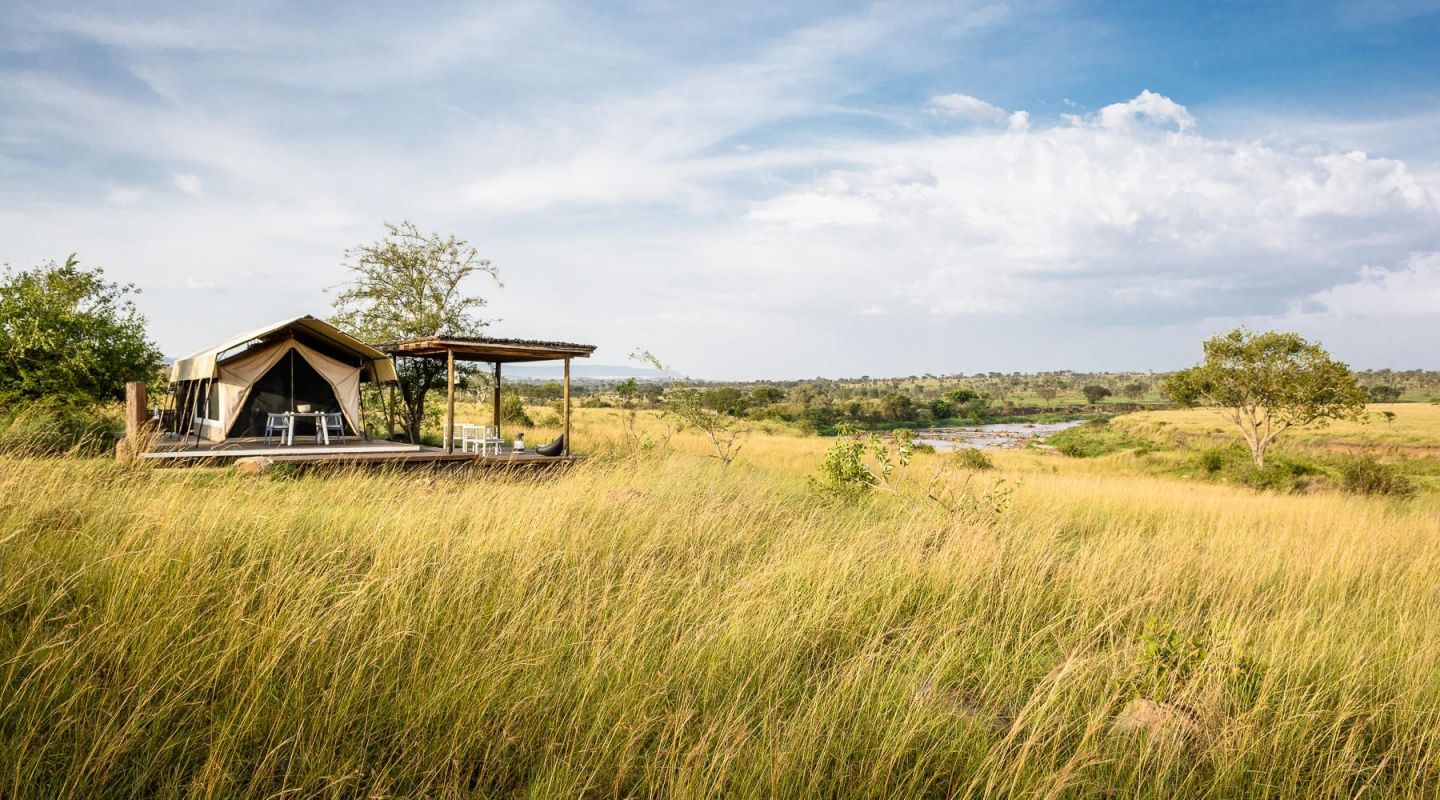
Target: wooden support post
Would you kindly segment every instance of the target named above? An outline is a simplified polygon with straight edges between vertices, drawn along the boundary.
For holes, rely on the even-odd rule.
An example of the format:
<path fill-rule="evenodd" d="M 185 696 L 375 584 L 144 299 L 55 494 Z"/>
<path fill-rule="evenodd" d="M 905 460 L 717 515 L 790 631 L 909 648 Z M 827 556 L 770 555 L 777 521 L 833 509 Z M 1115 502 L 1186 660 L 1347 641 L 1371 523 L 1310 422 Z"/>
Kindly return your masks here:
<path fill-rule="evenodd" d="M 454 453 L 454 441 L 455 387 L 456 379 L 454 350 L 447 350 L 447 408 L 445 422 L 444 441 L 446 452 Z"/>
<path fill-rule="evenodd" d="M 496 435 L 499 436 L 499 431 L 501 423 L 501 365 L 498 361 L 493 364 L 494 368 L 493 379 L 494 377 L 492 404 L 493 406 L 493 419 L 492 424 L 496 429 Z"/>
<path fill-rule="evenodd" d="M 125 389 L 126 402 L 124 418 L 125 428 L 125 435 L 123 440 L 117 444 L 116 453 L 118 459 L 123 460 L 134 458 L 146 450 L 146 441 L 150 432 L 150 426 L 145 383 L 141 382 L 127 382 Z"/>
<path fill-rule="evenodd" d="M 393 440 L 396 434 L 397 415 L 398 409 L 396 403 L 396 392 L 395 383 L 391 383 L 388 388 L 389 400 L 387 407 L 387 438 Z"/>
<path fill-rule="evenodd" d="M 141 382 L 127 382 L 126 387 L 125 436 L 134 443 L 146 429 L 149 418 L 145 383 Z"/>
<path fill-rule="evenodd" d="M 563 412 L 562 451 L 567 457 L 570 453 L 571 409 L 571 358 L 564 358 L 563 387 Z"/>

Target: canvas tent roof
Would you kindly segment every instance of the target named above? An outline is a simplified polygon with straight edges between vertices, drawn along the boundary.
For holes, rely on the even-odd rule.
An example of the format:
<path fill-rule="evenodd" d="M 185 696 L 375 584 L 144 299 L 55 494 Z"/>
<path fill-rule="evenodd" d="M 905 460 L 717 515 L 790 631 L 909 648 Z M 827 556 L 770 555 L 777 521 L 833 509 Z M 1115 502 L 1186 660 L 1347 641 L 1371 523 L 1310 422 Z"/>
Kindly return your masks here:
<path fill-rule="evenodd" d="M 178 360 L 172 365 L 171 378 L 173 382 L 214 378 L 218 376 L 217 364 L 248 349 L 248 345 L 259 342 L 267 342 L 299 332 L 321 344 L 355 355 L 364 360 L 370 379 L 382 382 L 397 381 L 393 362 L 387 354 L 310 315 L 306 315 L 270 324 L 260 329 L 236 336 L 219 344 Z"/>

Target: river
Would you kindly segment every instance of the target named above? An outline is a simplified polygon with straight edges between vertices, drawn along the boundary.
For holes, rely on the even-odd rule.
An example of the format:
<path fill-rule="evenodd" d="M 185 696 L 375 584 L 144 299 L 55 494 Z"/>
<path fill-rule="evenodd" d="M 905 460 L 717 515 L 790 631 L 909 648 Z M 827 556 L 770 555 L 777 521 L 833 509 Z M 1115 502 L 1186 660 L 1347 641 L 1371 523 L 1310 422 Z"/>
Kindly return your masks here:
<path fill-rule="evenodd" d="M 949 450 L 957 447 L 986 448 L 1010 448 L 1021 447 L 1034 440 L 1083 424 L 1084 420 L 1069 420 L 1055 423 L 1002 423 L 963 427 L 922 429 L 915 432 L 913 441 L 932 445 L 938 450 Z"/>

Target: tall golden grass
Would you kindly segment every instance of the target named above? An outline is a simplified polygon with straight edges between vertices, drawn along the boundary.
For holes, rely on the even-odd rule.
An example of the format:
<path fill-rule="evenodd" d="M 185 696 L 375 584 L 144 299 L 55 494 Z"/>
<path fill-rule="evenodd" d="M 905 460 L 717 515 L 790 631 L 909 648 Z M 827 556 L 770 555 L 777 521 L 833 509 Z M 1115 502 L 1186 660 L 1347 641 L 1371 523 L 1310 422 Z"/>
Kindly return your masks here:
<path fill-rule="evenodd" d="M 251 477 L 216 469 L 137 469 L 99 460 L 0 458 L 0 795 L 20 797 L 716 797 L 1274 797 L 1435 796 L 1440 780 L 1440 515 L 1432 494 L 1405 503 L 1337 495 L 1287 496 L 1108 472 L 1100 465 L 1029 453 L 1001 454 L 1000 474 L 1024 481 L 1010 512 L 991 523 L 962 522 L 935 507 L 889 495 L 840 504 L 807 485 L 826 442 L 790 436 L 753 436 L 729 470 L 704 457 L 703 443 L 680 434 L 672 452 L 622 457 L 612 414 L 586 411 L 577 422 L 577 443 L 602 457 L 557 475 L 348 473 Z M 1112 720 L 1138 696 L 1165 704 L 1186 724 L 1148 733 L 1115 734 Z"/>
<path fill-rule="evenodd" d="M 1365 416 L 1358 420 L 1340 420 L 1298 427 L 1283 434 L 1280 441 L 1283 446 L 1318 449 L 1349 448 L 1390 449 L 1401 451 L 1440 451 L 1440 405 L 1415 403 L 1368 404 Z M 1114 423 L 1121 428 L 1149 434 L 1177 434 L 1190 437 L 1204 437 L 1228 441 L 1238 439 L 1238 429 L 1220 414 L 1208 409 L 1172 409 L 1121 415 Z M 1386 412 L 1394 416 L 1387 420 Z"/>

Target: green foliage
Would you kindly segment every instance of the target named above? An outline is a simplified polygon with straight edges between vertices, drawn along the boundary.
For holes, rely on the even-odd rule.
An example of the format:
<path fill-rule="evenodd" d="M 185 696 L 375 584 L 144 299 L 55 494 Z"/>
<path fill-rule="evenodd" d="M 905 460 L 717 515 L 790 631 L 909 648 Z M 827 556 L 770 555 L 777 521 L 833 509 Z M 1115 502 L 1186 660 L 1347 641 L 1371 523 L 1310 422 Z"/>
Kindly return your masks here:
<path fill-rule="evenodd" d="M 980 471 L 992 470 L 996 467 L 991 457 L 980 449 L 969 447 L 957 447 L 953 452 L 953 460 L 957 466 L 963 469 Z"/>
<path fill-rule="evenodd" d="M 1368 388 L 1367 392 L 1371 402 L 1378 403 L 1393 403 L 1398 401 L 1403 394 L 1402 390 L 1392 386 L 1382 385 L 1376 385 Z"/>
<path fill-rule="evenodd" d="M 881 400 L 881 410 L 887 419 L 898 422 L 912 421 L 917 417 L 914 402 L 908 395 L 892 392 L 885 395 Z"/>
<path fill-rule="evenodd" d="M 627 407 L 634 403 L 639 393 L 639 385 L 634 377 L 625 380 L 616 385 L 615 392 L 620 398 L 623 406 Z"/>
<path fill-rule="evenodd" d="M 1096 419 L 1055 434 L 1046 439 L 1046 443 L 1057 448 L 1064 455 L 1081 458 L 1091 458 L 1129 450 L 1147 452 L 1160 448 L 1156 443 L 1112 426 L 1105 419 Z"/>
<path fill-rule="evenodd" d="M 1106 397 L 1110 397 L 1112 393 L 1110 389 L 1104 386 L 1096 385 L 1086 385 L 1081 390 L 1088 403 L 1093 405 L 1098 403 Z"/>
<path fill-rule="evenodd" d="M 500 410 L 502 423 L 516 424 L 526 427 L 531 427 L 535 424 L 526 411 L 523 401 L 517 392 L 503 392 L 501 396 Z"/>
<path fill-rule="evenodd" d="M 1242 328 L 1213 337 L 1204 343 L 1205 362 L 1167 377 L 1165 389 L 1174 402 L 1189 406 L 1202 405 L 1217 408 L 1239 428 L 1257 467 L 1263 467 L 1267 447 L 1288 428 L 1331 419 L 1358 418 L 1363 412 L 1367 396 L 1347 366 L 1332 359 L 1324 349 L 1292 333 L 1270 332 L 1255 335 Z"/>
<path fill-rule="evenodd" d="M 679 420 L 681 430 L 693 427 L 706 437 L 714 451 L 713 455 L 727 468 L 733 461 L 741 448 L 741 440 L 746 432 L 740 421 L 728 413 L 708 406 L 706 402 L 707 393 L 692 387 L 675 387 L 666 391 L 661 402 L 664 414 Z"/>
<path fill-rule="evenodd" d="M 387 234 L 380 241 L 346 250 L 346 265 L 352 277 L 336 298 L 334 322 L 347 331 L 376 342 L 436 335 L 478 335 L 487 324 L 474 315 L 487 304 L 482 297 L 464 293 L 462 285 L 472 276 L 487 275 L 498 283 L 498 269 L 479 256 L 475 248 L 453 236 L 442 237 L 437 233 L 424 235 L 409 221 L 398 224 L 385 222 Z"/>
<path fill-rule="evenodd" d="M 1277 454 L 1262 466 L 1257 466 L 1253 462 L 1240 464 L 1236 470 L 1236 479 L 1242 484 L 1258 490 L 1282 492 L 1299 492 L 1310 488 L 1313 483 L 1322 476 L 1322 471 L 1317 465 L 1306 459 L 1289 454 Z"/>
<path fill-rule="evenodd" d="M 1247 449 L 1238 443 L 1230 445 L 1204 448 L 1193 453 L 1178 470 L 1189 476 L 1196 470 L 1209 479 L 1245 486 L 1258 490 L 1284 493 L 1303 492 L 1327 481 L 1327 467 L 1300 454 L 1281 451 L 1272 453 L 1263 466 L 1256 466 Z"/>
<path fill-rule="evenodd" d="M 752 388 L 750 392 L 750 398 L 753 403 L 763 405 L 778 403 L 785 399 L 785 392 L 777 387 L 765 385 L 760 385 Z"/>
<path fill-rule="evenodd" d="M 749 395 L 734 387 L 720 387 L 706 390 L 701 393 L 701 403 L 705 408 L 736 417 L 743 416 L 752 401 Z"/>
<path fill-rule="evenodd" d="M 468 294 L 464 285 L 468 279 L 485 274 L 499 285 L 497 269 L 465 241 L 437 234 L 423 235 L 411 222 L 386 223 L 387 235 L 379 241 L 347 250 L 345 257 L 351 279 L 335 298 L 333 324 L 365 341 L 383 342 L 439 335 L 476 336 L 489 324 L 475 315 L 487 302 L 477 295 Z M 392 405 L 389 391 L 372 391 L 370 398 L 387 420 L 400 418 L 411 440 L 416 442 L 427 419 L 426 398 L 431 391 L 445 386 L 446 364 L 438 359 L 396 358 L 401 402 Z"/>
<path fill-rule="evenodd" d="M 144 317 L 139 314 L 130 298 L 135 288 L 106 281 L 102 270 L 83 268 L 73 254 L 61 265 L 51 261 L 28 271 L 6 271 L 0 283 L 0 404 L 39 400 L 81 404 L 122 400 L 126 381 L 151 381 L 162 363 L 159 351 L 146 337 Z"/>
<path fill-rule="evenodd" d="M 1395 403 L 1400 402 L 1403 394 L 1403 390 L 1399 388 L 1388 386 L 1373 386 L 1366 389 L 1371 402 L 1376 403 Z"/>
<path fill-rule="evenodd" d="M 1339 463 L 1340 485 L 1344 491 L 1354 494 L 1388 496 L 1402 498 L 1414 495 L 1418 490 L 1413 480 L 1394 466 L 1377 461 L 1373 456 L 1360 455 L 1343 458 Z"/>
<path fill-rule="evenodd" d="M 1164 623 L 1152 616 L 1145 620 L 1141 635 L 1139 649 L 1139 660 L 1147 674 L 1147 682 L 1155 689 L 1171 687 L 1185 680 L 1208 656 L 1210 648 L 1207 638 L 1199 633 L 1171 624 Z"/>
<path fill-rule="evenodd" d="M 1210 474 L 1220 473 L 1239 459 L 1246 459 L 1245 454 L 1237 448 L 1233 447 L 1221 447 L 1207 448 L 1199 452 L 1197 456 L 1197 463 L 1203 471 Z"/>
<path fill-rule="evenodd" d="M 962 387 L 945 392 L 944 398 L 953 406 L 962 406 L 977 400 L 982 400 L 987 399 L 980 393 L 970 388 Z"/>
<path fill-rule="evenodd" d="M 1224 688 L 1224 700 L 1234 707 L 1247 708 L 1253 705 L 1260 690 L 1265 671 L 1260 662 L 1223 637 L 1175 622 L 1164 621 L 1153 615 L 1145 618 L 1139 639 L 1137 660 L 1141 675 L 1135 688 L 1142 696 L 1165 699 L 1184 694 L 1184 685 L 1202 676 L 1218 683 Z"/>
<path fill-rule="evenodd" d="M 880 483 L 880 479 L 870 471 L 865 462 L 867 443 L 854 434 L 853 430 L 845 429 L 836 439 L 827 453 L 819 468 L 820 477 L 812 482 L 823 491 L 841 498 L 853 500 L 866 493 Z"/>

